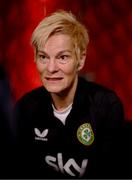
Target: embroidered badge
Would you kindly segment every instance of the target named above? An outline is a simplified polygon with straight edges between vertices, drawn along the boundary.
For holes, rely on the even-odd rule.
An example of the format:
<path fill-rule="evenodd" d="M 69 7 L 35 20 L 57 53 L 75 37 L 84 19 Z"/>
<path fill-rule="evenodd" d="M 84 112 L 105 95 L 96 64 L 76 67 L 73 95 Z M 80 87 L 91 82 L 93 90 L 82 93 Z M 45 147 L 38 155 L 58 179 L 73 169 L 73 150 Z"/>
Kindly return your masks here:
<path fill-rule="evenodd" d="M 84 124 L 83 124 L 78 128 L 77 133 L 77 137 L 80 142 L 85 145 L 91 145 L 93 143 L 94 139 L 94 134 L 91 126 L 90 123 L 86 123 Z"/>

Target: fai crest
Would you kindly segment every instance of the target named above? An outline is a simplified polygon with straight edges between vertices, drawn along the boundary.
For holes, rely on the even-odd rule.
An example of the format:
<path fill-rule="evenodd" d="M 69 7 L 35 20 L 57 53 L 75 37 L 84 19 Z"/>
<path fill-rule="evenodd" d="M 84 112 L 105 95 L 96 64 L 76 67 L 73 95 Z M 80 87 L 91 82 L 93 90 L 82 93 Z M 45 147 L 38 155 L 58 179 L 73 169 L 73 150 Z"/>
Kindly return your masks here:
<path fill-rule="evenodd" d="M 84 124 L 83 124 L 78 128 L 77 133 L 77 137 L 80 142 L 85 145 L 91 145 L 93 143 L 94 139 L 94 134 L 91 126 L 90 123 L 86 123 Z"/>

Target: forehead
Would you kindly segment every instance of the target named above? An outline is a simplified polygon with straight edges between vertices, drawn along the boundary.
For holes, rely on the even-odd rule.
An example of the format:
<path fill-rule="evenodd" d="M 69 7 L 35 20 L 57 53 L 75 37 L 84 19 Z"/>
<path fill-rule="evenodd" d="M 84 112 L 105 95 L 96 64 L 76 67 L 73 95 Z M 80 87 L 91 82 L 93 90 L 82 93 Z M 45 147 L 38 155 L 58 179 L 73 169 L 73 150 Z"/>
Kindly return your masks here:
<path fill-rule="evenodd" d="M 73 44 L 72 41 L 72 37 L 71 39 L 70 35 L 64 34 L 55 34 L 51 36 L 50 36 L 44 45 L 39 48 L 39 49 L 41 48 L 46 51 L 53 50 L 58 50 L 56 49 L 63 50 L 67 49 L 71 50 Z"/>

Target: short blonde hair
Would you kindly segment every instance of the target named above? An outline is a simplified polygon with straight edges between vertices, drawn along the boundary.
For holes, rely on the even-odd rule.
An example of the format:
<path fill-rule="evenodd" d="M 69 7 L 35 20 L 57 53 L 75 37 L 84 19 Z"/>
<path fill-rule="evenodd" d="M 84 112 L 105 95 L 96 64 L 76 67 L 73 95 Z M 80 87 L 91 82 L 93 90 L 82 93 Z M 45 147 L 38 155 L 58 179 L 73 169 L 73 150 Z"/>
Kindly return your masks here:
<path fill-rule="evenodd" d="M 69 35 L 72 39 L 74 48 L 75 48 L 75 53 L 78 59 L 84 50 L 85 51 L 86 51 L 89 40 L 89 38 L 87 30 L 85 26 L 80 22 L 77 19 L 71 12 L 68 12 L 63 10 L 59 10 L 59 11 L 53 13 L 49 16 L 45 17 L 38 25 L 35 29 L 32 34 L 31 42 L 37 53 L 38 48 L 44 45 L 49 38 L 51 36 L 55 34 L 65 34 Z"/>

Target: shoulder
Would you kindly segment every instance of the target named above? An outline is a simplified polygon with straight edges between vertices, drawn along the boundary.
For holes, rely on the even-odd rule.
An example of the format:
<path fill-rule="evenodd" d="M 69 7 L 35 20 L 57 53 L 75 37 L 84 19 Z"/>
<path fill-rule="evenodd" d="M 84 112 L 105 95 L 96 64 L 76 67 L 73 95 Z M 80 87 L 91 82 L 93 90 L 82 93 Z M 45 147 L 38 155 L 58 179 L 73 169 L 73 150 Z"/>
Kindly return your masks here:
<path fill-rule="evenodd" d="M 122 102 L 120 98 L 115 91 L 108 88 L 99 84 L 92 82 L 88 82 L 87 80 L 83 79 L 81 79 L 80 85 L 79 85 L 82 90 L 83 88 L 81 96 L 83 96 L 83 100 L 87 106 L 88 103 L 86 102 L 89 102 L 91 110 L 92 113 L 93 111 L 94 116 L 95 116 L 103 120 L 103 119 L 106 120 L 107 118 L 107 121 L 105 121 L 108 125 L 107 127 L 115 125 L 115 126 L 121 124 L 124 120 L 124 107 Z"/>
<path fill-rule="evenodd" d="M 115 91 L 104 86 L 96 83 L 95 82 L 87 81 L 87 80 L 83 78 L 79 78 L 79 89 L 83 89 L 84 95 L 88 96 L 91 101 L 97 104 L 107 103 L 109 103 L 107 102 L 112 103 L 116 102 L 121 103 L 121 101 L 119 97 Z"/>
<path fill-rule="evenodd" d="M 18 100 L 16 103 L 16 106 L 32 106 L 39 103 L 43 101 L 43 98 L 45 102 L 47 101 L 49 97 L 49 93 L 47 92 L 43 86 L 42 86 L 40 87 L 39 87 L 35 89 L 31 90 L 33 91 L 28 92 L 25 94 L 19 99 Z"/>

